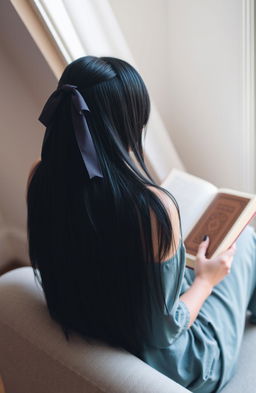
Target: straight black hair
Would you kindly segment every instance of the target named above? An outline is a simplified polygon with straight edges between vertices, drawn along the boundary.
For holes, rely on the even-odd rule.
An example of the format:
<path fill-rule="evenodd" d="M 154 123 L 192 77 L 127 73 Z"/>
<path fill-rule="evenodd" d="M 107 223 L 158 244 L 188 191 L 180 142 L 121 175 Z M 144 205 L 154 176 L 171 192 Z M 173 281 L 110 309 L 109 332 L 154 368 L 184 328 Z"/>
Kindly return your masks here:
<path fill-rule="evenodd" d="M 65 98 L 59 107 L 52 126 L 45 136 L 42 151 L 42 159 L 33 172 L 28 186 L 27 199 L 28 216 L 27 223 L 30 260 L 36 277 L 42 285 L 50 314 L 61 326 L 68 339 L 73 331 L 87 338 L 99 339 L 115 346 L 120 346 L 139 356 L 141 346 L 150 323 L 151 303 L 149 297 L 155 294 L 160 307 L 165 304 L 161 284 L 153 273 L 154 255 L 152 240 L 151 217 L 152 211 L 156 218 L 159 247 L 158 260 L 163 260 L 174 241 L 172 225 L 165 207 L 151 187 L 158 188 L 168 195 L 179 209 L 174 197 L 155 183 L 147 169 L 143 158 L 142 137 L 150 115 L 150 102 L 148 92 L 140 75 L 132 66 L 123 60 L 112 57 L 85 56 L 74 61 L 65 68 L 59 83 L 76 85 L 83 96 L 90 110 L 86 116 L 98 157 L 103 177 L 90 179 L 82 160 L 76 141 L 72 123 L 69 96 Z M 130 150 L 134 154 L 138 165 L 130 157 Z"/>

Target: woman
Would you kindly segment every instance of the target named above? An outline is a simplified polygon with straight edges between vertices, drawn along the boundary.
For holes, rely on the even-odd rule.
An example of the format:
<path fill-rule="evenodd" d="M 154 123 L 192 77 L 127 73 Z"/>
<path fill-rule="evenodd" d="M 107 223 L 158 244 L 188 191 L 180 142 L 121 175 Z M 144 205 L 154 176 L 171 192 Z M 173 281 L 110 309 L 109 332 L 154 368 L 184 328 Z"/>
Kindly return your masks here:
<path fill-rule="evenodd" d="M 47 127 L 40 160 L 30 174 L 27 198 L 29 253 L 34 271 L 42 285 L 50 314 L 62 327 L 67 339 L 75 331 L 87 339 L 94 338 L 126 349 L 166 375 L 195 392 L 217 392 L 228 382 L 234 372 L 244 326 L 244 317 L 248 306 L 256 314 L 256 268 L 255 257 L 256 235 L 250 226 L 238 238 L 236 254 L 235 245 L 214 259 L 206 259 L 205 254 L 210 239 L 206 237 L 199 247 L 194 271 L 185 268 L 185 251 L 180 224 L 179 208 L 173 196 L 154 182 L 145 166 L 142 148 L 142 137 L 149 118 L 150 104 L 147 90 L 138 72 L 125 61 L 111 57 L 84 56 L 69 64 L 64 71 L 57 88 L 46 103 L 39 119 Z M 132 151 L 138 165 L 129 157 Z M 234 253 L 234 264 L 230 273 Z"/>

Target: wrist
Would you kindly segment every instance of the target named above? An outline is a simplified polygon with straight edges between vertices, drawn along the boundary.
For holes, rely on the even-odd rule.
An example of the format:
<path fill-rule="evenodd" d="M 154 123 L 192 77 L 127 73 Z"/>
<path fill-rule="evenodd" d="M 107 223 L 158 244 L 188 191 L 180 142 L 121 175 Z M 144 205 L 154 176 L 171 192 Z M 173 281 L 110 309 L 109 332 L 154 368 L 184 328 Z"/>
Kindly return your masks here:
<path fill-rule="evenodd" d="M 211 293 L 212 291 L 214 286 L 210 281 L 205 278 L 200 276 L 196 276 L 194 281 L 193 284 L 194 285 L 199 286 L 204 292 L 207 298 Z"/>

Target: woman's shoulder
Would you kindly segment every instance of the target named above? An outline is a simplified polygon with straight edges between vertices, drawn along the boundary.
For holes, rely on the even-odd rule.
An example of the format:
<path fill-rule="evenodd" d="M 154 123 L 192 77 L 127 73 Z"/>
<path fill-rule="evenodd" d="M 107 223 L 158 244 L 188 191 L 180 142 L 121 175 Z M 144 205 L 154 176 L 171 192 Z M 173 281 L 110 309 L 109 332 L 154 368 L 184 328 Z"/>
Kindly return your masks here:
<path fill-rule="evenodd" d="M 170 248 L 168 252 L 164 257 L 162 261 L 158 261 L 157 256 L 159 244 L 158 243 L 157 224 L 157 220 L 155 215 L 152 209 L 150 212 L 151 220 L 152 238 L 154 254 L 155 258 L 155 262 L 164 262 L 173 258 L 177 253 L 182 243 L 180 227 L 180 222 L 179 213 L 177 207 L 174 202 L 164 191 L 153 186 L 147 186 L 160 200 L 164 206 L 166 210 L 170 220 L 173 232 L 173 241 Z"/>

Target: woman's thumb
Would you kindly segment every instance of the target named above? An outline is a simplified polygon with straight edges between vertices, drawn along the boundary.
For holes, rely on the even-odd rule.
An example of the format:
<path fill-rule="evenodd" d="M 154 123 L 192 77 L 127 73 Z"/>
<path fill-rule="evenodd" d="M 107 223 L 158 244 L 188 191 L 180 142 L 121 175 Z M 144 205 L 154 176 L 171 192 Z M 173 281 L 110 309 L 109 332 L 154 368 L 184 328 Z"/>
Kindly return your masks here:
<path fill-rule="evenodd" d="M 199 246 L 197 254 L 198 257 L 204 257 L 205 259 L 205 254 L 208 246 L 209 244 L 209 237 L 210 236 L 206 235 L 203 237 L 203 241 L 199 244 Z"/>

